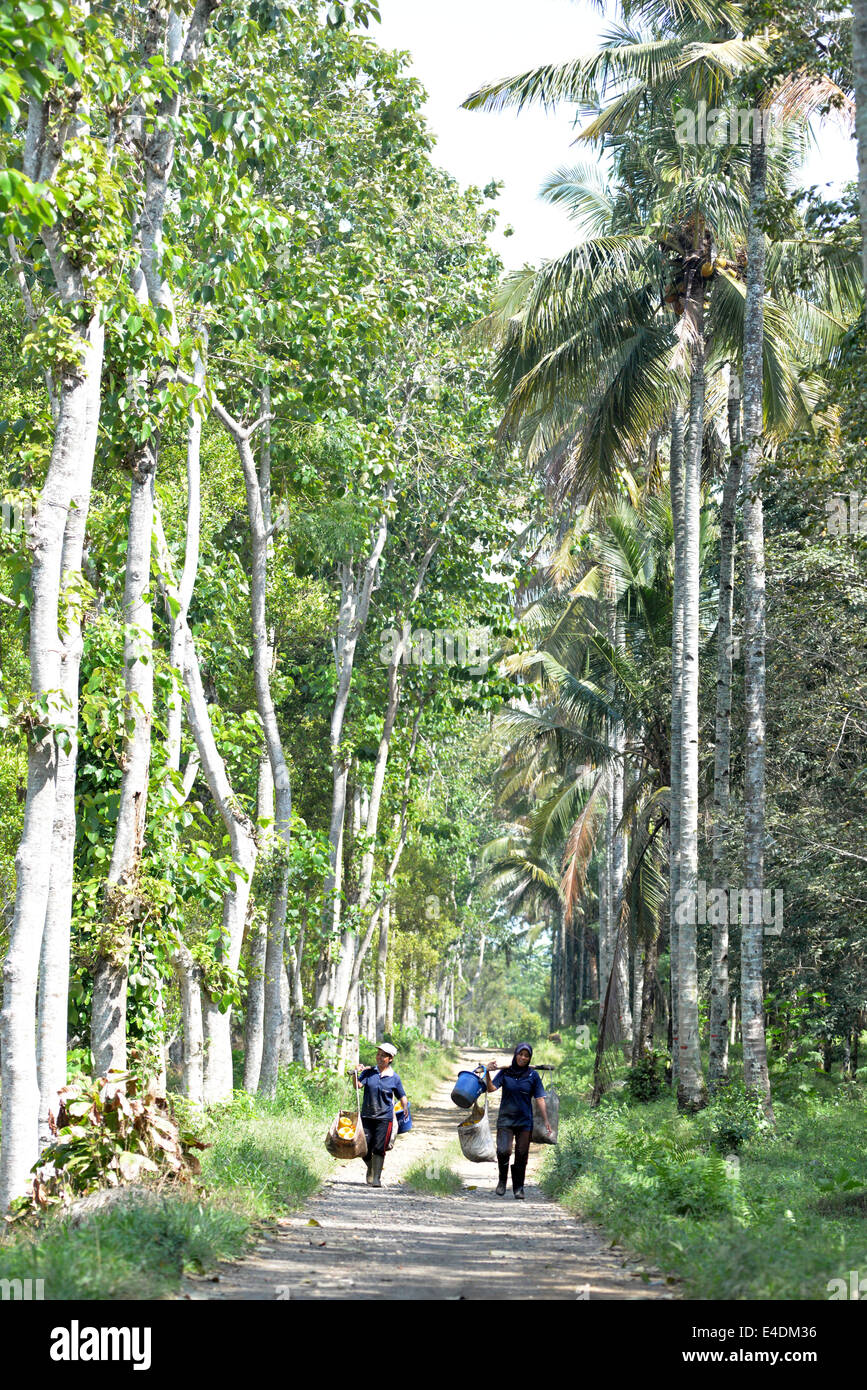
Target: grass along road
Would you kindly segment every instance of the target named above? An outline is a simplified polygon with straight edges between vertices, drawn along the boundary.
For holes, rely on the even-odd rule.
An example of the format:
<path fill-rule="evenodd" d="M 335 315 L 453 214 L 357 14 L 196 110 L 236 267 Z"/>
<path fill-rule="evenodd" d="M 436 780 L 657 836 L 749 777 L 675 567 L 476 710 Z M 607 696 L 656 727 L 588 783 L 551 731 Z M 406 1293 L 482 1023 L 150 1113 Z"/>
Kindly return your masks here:
<path fill-rule="evenodd" d="M 468 1163 L 460 1154 L 455 1132 L 461 1114 L 450 1100 L 453 1077 L 440 1083 L 427 1103 L 413 1108 L 414 1130 L 399 1138 L 386 1160 L 381 1190 L 367 1187 L 363 1161 L 345 1162 L 302 1211 L 281 1218 L 278 1231 L 244 1260 L 221 1264 L 209 1280 L 186 1279 L 181 1297 L 199 1300 L 325 1300 L 354 1299 L 430 1300 L 537 1299 L 669 1299 L 674 1296 L 659 1273 L 650 1270 L 652 1283 L 638 1283 L 635 1269 L 596 1227 L 580 1222 L 538 1190 L 535 1178 L 544 1150 L 532 1146 L 525 1203 L 515 1203 L 510 1187 L 505 1198 L 496 1197 L 497 1165 Z M 442 1196 L 415 1191 L 401 1179 L 421 1162 L 435 1172 L 441 1164 L 453 1168 L 465 1185 L 456 1195 Z M 469 1069 L 492 1054 L 463 1051 L 458 1065 Z M 499 1093 L 490 1098 L 493 1128 Z"/>

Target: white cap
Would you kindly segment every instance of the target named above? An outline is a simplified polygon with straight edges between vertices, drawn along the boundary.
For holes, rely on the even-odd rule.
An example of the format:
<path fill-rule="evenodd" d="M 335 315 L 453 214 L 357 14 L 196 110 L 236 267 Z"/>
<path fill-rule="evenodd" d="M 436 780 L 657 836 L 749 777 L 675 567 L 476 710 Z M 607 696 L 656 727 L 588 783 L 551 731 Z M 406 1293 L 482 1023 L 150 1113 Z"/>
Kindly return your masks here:
<path fill-rule="evenodd" d="M 393 1058 L 396 1056 L 397 1049 L 391 1043 L 381 1043 L 377 1045 L 377 1050 L 382 1052 Z"/>

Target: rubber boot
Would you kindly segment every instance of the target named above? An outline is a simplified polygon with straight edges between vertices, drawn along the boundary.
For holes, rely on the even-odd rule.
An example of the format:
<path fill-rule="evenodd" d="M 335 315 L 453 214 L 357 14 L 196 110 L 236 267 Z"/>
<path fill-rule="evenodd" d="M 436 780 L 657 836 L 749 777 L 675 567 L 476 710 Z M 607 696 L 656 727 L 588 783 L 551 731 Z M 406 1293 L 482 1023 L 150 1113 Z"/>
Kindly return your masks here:
<path fill-rule="evenodd" d="M 507 1188 L 509 1169 L 509 1155 L 501 1156 L 498 1155 L 499 1177 L 499 1181 L 496 1188 L 496 1194 L 500 1196 L 504 1196 L 506 1192 Z"/>
<path fill-rule="evenodd" d="M 366 1181 L 367 1185 L 372 1185 L 373 1181 L 372 1166 L 371 1168 L 372 1160 L 372 1155 L 368 1152 L 364 1159 L 367 1172 L 366 1173 Z"/>
<path fill-rule="evenodd" d="M 524 1187 L 524 1177 L 526 1168 L 526 1164 L 520 1165 L 516 1163 L 512 1165 L 512 1181 L 514 1197 L 518 1200 L 525 1200 Z"/>
<path fill-rule="evenodd" d="M 373 1154 L 371 1158 L 371 1185 L 377 1188 L 382 1187 L 381 1178 L 384 1162 L 384 1155 L 380 1154 Z"/>

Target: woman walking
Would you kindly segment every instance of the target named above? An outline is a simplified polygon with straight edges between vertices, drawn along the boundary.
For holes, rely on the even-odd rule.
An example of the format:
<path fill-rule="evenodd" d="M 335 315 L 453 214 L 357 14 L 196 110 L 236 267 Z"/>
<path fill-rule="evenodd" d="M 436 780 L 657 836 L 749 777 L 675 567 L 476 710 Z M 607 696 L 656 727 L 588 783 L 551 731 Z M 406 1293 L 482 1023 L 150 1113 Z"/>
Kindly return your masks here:
<path fill-rule="evenodd" d="M 548 1121 L 544 1087 L 538 1072 L 530 1067 L 532 1048 L 529 1043 L 521 1043 L 515 1050 L 511 1064 L 491 1077 L 491 1071 L 496 1069 L 496 1063 L 486 1063 L 486 1086 L 489 1093 L 501 1087 L 503 1092 L 497 1123 L 497 1157 L 499 1169 L 499 1181 L 495 1192 L 502 1197 L 506 1193 L 510 1158 L 514 1141 L 515 1160 L 512 1166 L 512 1179 L 514 1198 L 524 1200 L 524 1181 L 533 1126 L 532 1099 L 538 1100 L 540 1113 L 549 1135 L 552 1131 Z"/>
<path fill-rule="evenodd" d="M 395 1118 L 395 1097 L 401 1101 L 404 1114 L 408 1114 L 408 1103 L 401 1079 L 391 1066 L 397 1050 L 392 1044 L 382 1043 L 377 1050 L 375 1066 L 362 1068 L 358 1065 L 353 1074 L 364 1086 L 361 1120 L 367 1142 L 367 1154 L 365 1158 L 368 1185 L 380 1187 L 385 1154 L 390 1144 Z"/>

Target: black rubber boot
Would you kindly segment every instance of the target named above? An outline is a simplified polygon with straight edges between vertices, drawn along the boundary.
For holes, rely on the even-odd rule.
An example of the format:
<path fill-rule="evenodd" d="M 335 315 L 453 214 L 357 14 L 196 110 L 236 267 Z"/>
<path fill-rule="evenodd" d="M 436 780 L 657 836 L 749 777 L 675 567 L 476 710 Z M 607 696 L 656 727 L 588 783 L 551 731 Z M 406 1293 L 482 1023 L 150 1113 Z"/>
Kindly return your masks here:
<path fill-rule="evenodd" d="M 513 1191 L 515 1199 L 521 1200 L 525 1200 L 524 1187 L 524 1177 L 526 1169 L 526 1163 L 522 1165 L 516 1163 L 512 1165 L 512 1179 Z"/>
<path fill-rule="evenodd" d="M 381 1178 L 384 1162 L 384 1155 L 380 1154 L 373 1154 L 371 1161 L 371 1185 L 378 1188 L 382 1186 L 381 1182 Z"/>
<path fill-rule="evenodd" d="M 506 1192 L 507 1188 L 509 1169 L 509 1155 L 502 1157 L 498 1155 L 499 1177 L 499 1181 L 496 1190 L 497 1195 L 504 1196 Z"/>
<path fill-rule="evenodd" d="M 369 1152 L 364 1158 L 364 1162 L 367 1170 L 366 1177 L 366 1181 L 367 1185 L 372 1185 L 373 1181 L 372 1164 L 372 1156 Z"/>

